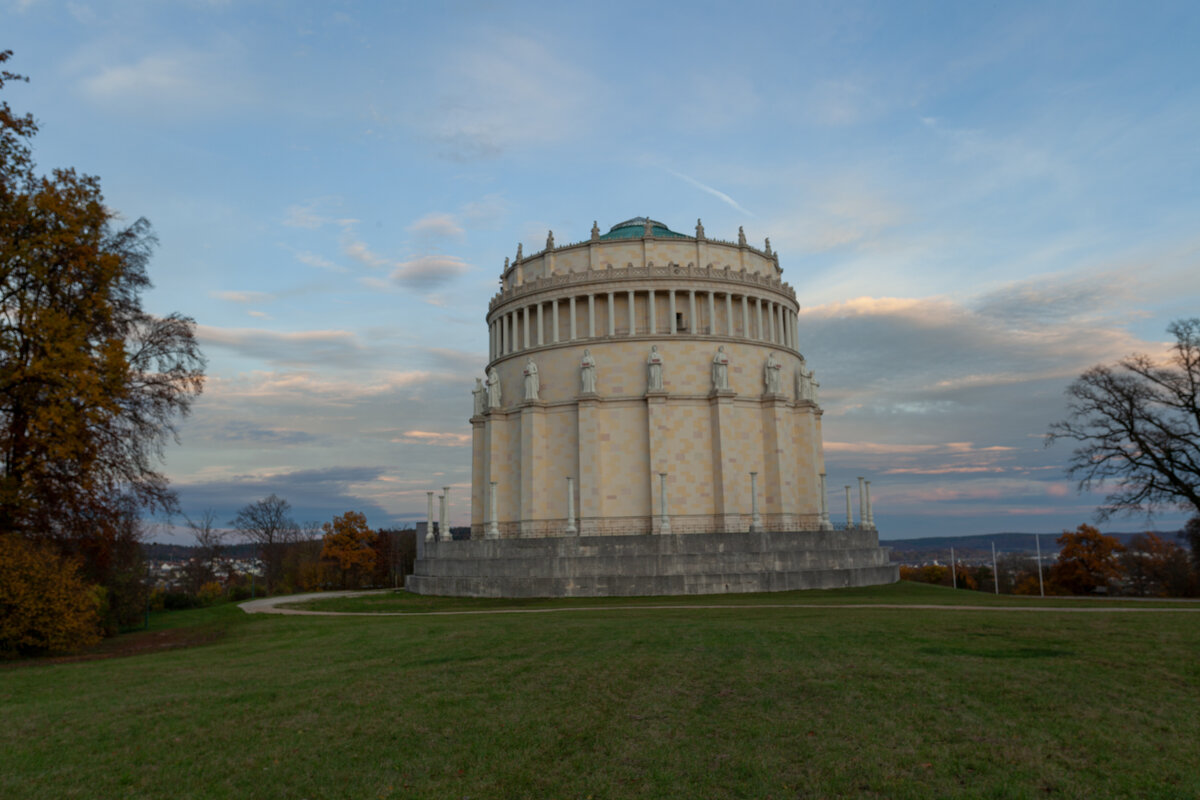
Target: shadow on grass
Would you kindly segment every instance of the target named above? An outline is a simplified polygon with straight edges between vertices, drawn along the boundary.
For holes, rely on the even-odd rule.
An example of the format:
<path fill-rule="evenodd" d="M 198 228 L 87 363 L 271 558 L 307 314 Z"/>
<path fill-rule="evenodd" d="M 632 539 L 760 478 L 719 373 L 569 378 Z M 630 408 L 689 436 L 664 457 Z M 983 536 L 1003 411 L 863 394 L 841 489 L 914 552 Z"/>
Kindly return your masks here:
<path fill-rule="evenodd" d="M 7 661 L 0 661 L 0 669 L 40 666 L 131 657 L 213 644 L 224 639 L 230 626 L 244 623 L 245 615 L 231 602 L 207 608 L 179 611 L 162 611 L 151 613 L 149 628 L 124 632 L 104 639 L 96 645 L 75 653 L 64 653 L 22 657 Z"/>

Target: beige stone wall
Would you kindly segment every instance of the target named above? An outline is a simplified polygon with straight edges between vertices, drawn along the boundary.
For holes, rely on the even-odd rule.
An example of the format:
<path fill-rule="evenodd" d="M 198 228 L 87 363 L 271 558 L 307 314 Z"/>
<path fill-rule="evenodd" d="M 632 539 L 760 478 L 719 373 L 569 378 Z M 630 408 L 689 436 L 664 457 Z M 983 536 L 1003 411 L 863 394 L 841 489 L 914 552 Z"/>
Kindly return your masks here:
<path fill-rule="evenodd" d="M 722 241 L 671 238 L 667 239 L 625 239 L 578 243 L 555 249 L 532 254 L 511 265 L 503 277 L 505 288 L 520 287 L 533 281 L 555 275 L 630 266 L 643 267 L 651 264 L 659 266 L 674 264 L 721 268 L 728 267 L 735 271 L 745 268 L 748 272 L 775 277 L 778 273 L 775 260 L 756 248 Z"/>
<path fill-rule="evenodd" d="M 801 363 L 793 318 L 799 308 L 791 288 L 781 281 L 777 259 L 754 247 L 713 240 L 648 238 L 576 243 L 524 257 L 504 274 L 504 291 L 493 299 L 488 313 L 491 361 L 501 380 L 502 407 L 473 420 L 472 535 L 481 536 L 490 516 L 487 485 L 497 481 L 497 520 L 503 536 L 560 536 L 566 525 L 566 476 L 576 477 L 576 521 L 581 534 L 623 534 L 657 531 L 661 521 L 659 473 L 667 473 L 668 512 L 674 532 L 745 530 L 751 519 L 750 471 L 758 473 L 758 508 L 768 530 L 816 528 L 819 519 L 818 474 L 823 468 L 818 407 L 795 399 L 795 377 Z M 647 395 L 647 355 L 654 344 L 664 358 L 664 393 Z M 579 361 L 587 347 L 597 361 L 597 395 L 581 397 Z M 730 357 L 728 392 L 712 392 L 712 359 L 720 345 Z M 769 352 L 782 364 L 782 395 L 765 396 L 763 368 Z M 537 402 L 525 402 L 523 368 L 530 357 L 538 366 L 540 389 Z M 768 312 L 773 303 L 780 313 L 775 327 Z"/>
<path fill-rule="evenodd" d="M 579 363 L 585 344 L 563 344 L 497 360 L 505 407 L 476 420 L 475 476 L 498 482 L 498 520 L 503 536 L 560 535 L 566 524 L 566 475 L 578 478 L 576 511 L 580 533 L 645 533 L 658 529 L 660 511 L 658 473 L 668 473 L 668 510 L 676 533 L 745 529 L 749 524 L 751 509 L 749 471 L 758 473 L 760 512 L 768 529 L 815 529 L 819 510 L 817 474 L 822 470 L 818 408 L 809 403 L 795 403 L 793 377 L 801 362 L 798 356 L 783 349 L 730 340 L 639 338 L 586 343 L 597 362 L 597 397 L 580 399 Z M 731 393 L 714 398 L 711 387 L 712 358 L 720 344 L 728 352 Z M 664 357 L 664 394 L 647 395 L 646 357 L 653 343 Z M 769 351 L 783 366 L 783 396 L 764 396 L 763 367 Z M 523 402 L 523 368 L 529 356 L 538 364 L 541 389 L 538 403 Z M 477 535 L 482 535 L 488 511 L 476 505 L 471 518 Z M 475 491 L 472 500 L 481 505 L 484 495 Z"/>

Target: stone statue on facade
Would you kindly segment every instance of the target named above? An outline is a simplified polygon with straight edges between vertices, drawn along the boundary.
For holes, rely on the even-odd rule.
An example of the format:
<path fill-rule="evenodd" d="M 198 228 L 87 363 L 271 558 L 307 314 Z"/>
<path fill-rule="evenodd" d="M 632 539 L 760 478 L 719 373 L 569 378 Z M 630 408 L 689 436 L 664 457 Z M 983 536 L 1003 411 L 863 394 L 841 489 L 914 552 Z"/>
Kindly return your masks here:
<path fill-rule="evenodd" d="M 705 232 L 704 228 L 700 219 L 698 217 L 697 221 L 695 238 L 700 239 L 705 239 Z"/>
<path fill-rule="evenodd" d="M 524 380 L 524 399 L 527 401 L 539 401 L 538 395 L 540 388 L 538 369 L 532 357 L 529 357 L 523 370 Z"/>
<path fill-rule="evenodd" d="M 500 378 L 497 370 L 494 366 L 488 373 L 487 388 L 487 403 L 489 409 L 498 408 L 501 406 L 501 395 Z"/>
<path fill-rule="evenodd" d="M 554 238 L 552 230 L 548 231 L 548 235 L 546 243 L 546 250 L 553 250 L 555 247 Z"/>
<path fill-rule="evenodd" d="M 720 391 L 729 390 L 728 375 L 729 356 L 724 351 L 723 345 L 718 347 L 718 349 L 712 361 L 712 379 L 713 389 Z"/>
<path fill-rule="evenodd" d="M 745 235 L 743 226 L 739 226 L 738 237 L 738 242 L 739 246 L 747 246 L 747 240 Z"/>
<path fill-rule="evenodd" d="M 797 402 L 811 402 L 815 404 L 818 402 L 817 395 L 817 391 L 819 384 L 814 380 L 815 372 L 805 370 L 805 362 L 802 361 L 800 366 L 797 370 L 796 377 L 796 388 Z"/>
<path fill-rule="evenodd" d="M 664 391 L 663 386 L 663 372 L 664 360 L 657 350 L 657 346 L 653 345 L 647 360 L 647 391 Z"/>
<path fill-rule="evenodd" d="M 764 368 L 764 382 L 767 394 L 782 394 L 781 381 L 781 377 L 782 365 L 774 359 L 774 354 L 769 352 Z"/>
<path fill-rule="evenodd" d="M 590 353 L 590 349 L 585 349 L 580 365 L 581 371 L 581 376 L 582 392 L 588 394 L 592 394 L 596 393 L 596 363 L 594 358 Z"/>
<path fill-rule="evenodd" d="M 591 231 L 591 241 L 598 241 L 600 237 L 600 232 L 597 221 L 594 221 Z"/>
<path fill-rule="evenodd" d="M 487 403 L 487 391 L 483 385 L 481 378 L 475 378 L 475 387 L 472 391 L 473 399 L 473 416 L 479 416 L 486 413 Z"/>

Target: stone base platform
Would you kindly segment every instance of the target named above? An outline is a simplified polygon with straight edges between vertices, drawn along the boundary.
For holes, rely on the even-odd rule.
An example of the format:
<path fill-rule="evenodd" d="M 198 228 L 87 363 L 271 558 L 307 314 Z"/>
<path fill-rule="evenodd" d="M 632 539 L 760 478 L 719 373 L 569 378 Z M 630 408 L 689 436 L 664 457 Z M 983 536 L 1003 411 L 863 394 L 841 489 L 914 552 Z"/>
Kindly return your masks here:
<path fill-rule="evenodd" d="M 424 543 L 424 552 L 404 585 L 416 594 L 479 597 L 564 597 L 635 596 L 742 593 L 850 587 L 893 583 L 899 579 L 898 566 L 890 563 L 890 548 L 880 547 L 876 530 L 606 536 L 479 540 Z"/>

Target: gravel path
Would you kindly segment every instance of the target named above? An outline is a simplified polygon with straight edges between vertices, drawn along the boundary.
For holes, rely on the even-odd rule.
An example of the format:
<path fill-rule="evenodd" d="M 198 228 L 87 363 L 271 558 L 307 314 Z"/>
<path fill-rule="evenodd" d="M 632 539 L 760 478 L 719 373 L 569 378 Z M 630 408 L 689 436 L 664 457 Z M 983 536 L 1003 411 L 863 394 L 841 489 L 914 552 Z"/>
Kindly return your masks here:
<path fill-rule="evenodd" d="M 956 611 L 1004 611 L 1027 612 L 1100 613 L 1200 613 L 1200 605 L 1193 601 L 1179 601 L 1182 607 L 1169 607 L 1037 606 L 1001 606 L 879 603 L 841 604 L 813 603 L 771 604 L 603 605 L 567 607 L 410 612 L 354 612 L 320 611 L 280 608 L 280 604 L 291 604 L 310 600 L 382 594 L 393 590 L 374 590 L 370 591 L 346 591 L 311 593 L 258 599 L 240 603 L 243 612 L 290 615 L 329 616 L 439 616 L 495 614 L 534 614 L 568 612 L 631 610 L 738 609 L 834 608 L 839 609 L 918 609 Z"/>

